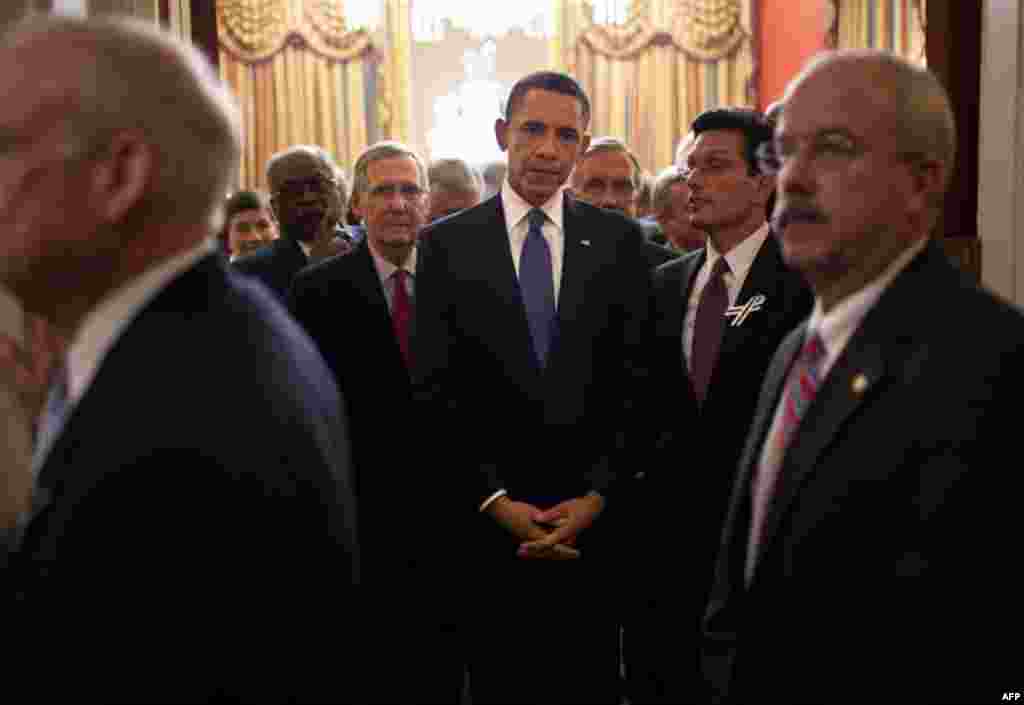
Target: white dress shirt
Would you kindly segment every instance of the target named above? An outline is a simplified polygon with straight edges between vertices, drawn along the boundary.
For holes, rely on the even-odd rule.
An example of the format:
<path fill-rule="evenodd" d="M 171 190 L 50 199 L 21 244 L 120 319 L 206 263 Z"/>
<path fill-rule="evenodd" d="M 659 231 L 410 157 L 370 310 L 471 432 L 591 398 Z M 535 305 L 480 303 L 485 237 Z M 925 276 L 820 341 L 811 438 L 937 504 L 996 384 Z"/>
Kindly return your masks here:
<path fill-rule="evenodd" d="M 723 275 L 729 298 L 729 306 L 734 306 L 752 264 L 770 232 L 769 224 L 767 222 L 724 255 L 730 271 Z M 692 373 L 692 349 L 696 316 L 701 296 L 709 280 L 714 266 L 722 256 L 715 249 L 709 237 L 706 242 L 706 256 L 705 261 L 695 278 L 689 299 L 684 320 L 682 339 L 688 368 Z"/>
<path fill-rule="evenodd" d="M 560 290 L 564 243 L 563 214 L 564 186 L 559 188 L 553 196 L 540 207 L 547 217 L 542 228 L 542 233 L 549 247 L 551 259 L 556 309 Z M 534 207 L 523 199 L 512 187 L 506 177 L 502 187 L 501 195 L 505 221 L 509 236 L 511 254 L 518 278 L 522 252 L 529 227 L 527 215 Z"/>
<path fill-rule="evenodd" d="M 510 250 L 518 278 L 522 252 L 529 227 L 527 215 L 534 207 L 523 199 L 511 186 L 506 176 L 501 189 L 501 196 L 506 226 L 508 230 Z M 540 207 L 547 217 L 541 230 L 550 250 L 556 310 L 560 289 L 564 243 L 563 214 L 564 184 L 553 196 Z M 478 509 L 482 512 L 497 499 L 507 494 L 506 490 L 502 489 L 487 498 Z"/>
<path fill-rule="evenodd" d="M 388 260 L 377 253 L 371 241 L 367 240 L 368 244 L 385 297 L 389 311 L 393 310 L 395 280 L 394 275 L 399 268 Z M 415 244 L 401 268 L 406 272 L 406 292 L 409 297 L 410 301 L 414 301 L 415 293 L 414 282 L 417 257 Z"/>
<path fill-rule="evenodd" d="M 816 333 L 820 336 L 825 352 L 818 370 L 818 387 L 824 384 L 828 374 L 867 314 L 898 275 L 927 244 L 929 238 L 921 238 L 902 253 L 873 281 L 858 291 L 836 304 L 831 311 L 825 314 L 820 298 L 816 299 L 813 311 L 808 322 L 806 339 L 810 339 Z M 772 422 L 761 450 L 756 477 L 775 475 L 782 464 L 785 451 L 774 439 L 781 433 L 784 393 L 780 397 Z M 748 549 L 747 574 L 748 583 L 752 576 L 756 559 L 751 545 Z"/>

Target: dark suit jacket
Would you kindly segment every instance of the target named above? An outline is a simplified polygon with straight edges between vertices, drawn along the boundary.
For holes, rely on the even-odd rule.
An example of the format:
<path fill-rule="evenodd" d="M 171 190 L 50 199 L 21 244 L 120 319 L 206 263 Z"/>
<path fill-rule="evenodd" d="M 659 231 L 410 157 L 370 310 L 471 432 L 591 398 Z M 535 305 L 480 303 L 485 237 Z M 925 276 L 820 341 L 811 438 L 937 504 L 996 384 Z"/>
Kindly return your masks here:
<path fill-rule="evenodd" d="M 269 245 L 236 260 L 232 264 L 237 270 L 247 275 L 255 277 L 276 294 L 282 302 L 286 297 L 293 279 L 300 269 L 308 265 L 309 261 L 297 242 L 283 235 Z"/>
<path fill-rule="evenodd" d="M 15 594 L 11 613 L 27 621 L 9 626 L 21 642 L 19 672 L 35 697 L 57 701 L 134 702 L 344 700 L 351 695 L 321 645 L 340 638 L 351 603 L 357 557 L 346 431 L 333 379 L 310 340 L 261 287 L 227 272 L 217 256 L 211 254 L 163 288 L 123 330 L 65 424 L 38 475 L 43 500 L 27 527 L 2 583 Z"/>
<path fill-rule="evenodd" d="M 424 229 L 418 256 L 416 350 L 419 386 L 439 433 L 457 435 L 445 454 L 453 464 L 448 494 L 457 498 L 459 509 L 475 514 L 478 504 L 497 490 L 507 489 L 511 497 L 545 506 L 594 490 L 610 493 L 627 460 L 623 455 L 626 434 L 639 420 L 638 398 L 645 390 L 647 370 L 644 351 L 649 339 L 650 278 L 641 234 L 632 220 L 566 197 L 564 209 L 564 260 L 558 306 L 558 333 L 544 370 L 535 360 L 499 195 Z"/>
<path fill-rule="evenodd" d="M 364 582 L 394 581 L 394 571 L 409 564 L 409 531 L 399 524 L 405 499 L 422 494 L 417 488 L 423 481 L 421 449 L 411 436 L 420 425 L 412 405 L 410 376 L 395 337 L 384 292 L 368 246 L 364 238 L 352 253 L 335 257 L 302 270 L 293 282 L 288 307 L 316 343 L 337 380 L 344 399 L 350 423 L 357 495 L 360 505 L 360 532 Z"/>
<path fill-rule="evenodd" d="M 633 644 L 647 639 L 643 660 L 663 678 L 668 702 L 680 702 L 692 697 L 689 687 L 701 687 L 696 669 L 701 619 L 713 577 L 715 556 L 738 460 L 755 408 L 763 376 L 780 341 L 810 313 L 812 296 L 801 276 L 784 266 L 777 240 L 770 234 L 757 254 L 736 300 L 738 306 L 761 294 L 765 298 L 760 310 L 751 312 L 739 326 L 727 324 L 705 403 L 699 408 L 684 356 L 682 329 L 694 281 L 707 256 L 704 247 L 654 270 L 656 322 L 653 374 L 658 408 L 654 428 L 660 432 L 649 466 L 630 499 L 636 513 L 637 549 L 630 554 L 637 563 L 628 570 L 636 576 L 641 608 L 651 610 L 641 617 Z M 678 547 L 686 569 L 664 559 L 667 550 Z M 690 627 L 682 631 L 668 615 L 677 613 Z M 670 659 L 658 666 L 657 661 L 665 655 Z M 694 654 L 688 661 L 682 653 Z"/>
<path fill-rule="evenodd" d="M 932 242 L 895 280 L 869 312 L 820 386 L 788 448 L 751 585 L 744 589 L 744 567 L 749 533 L 751 481 L 787 375 L 805 334 L 802 327 L 787 337 L 770 366 L 740 467 L 725 528 L 708 623 L 708 664 L 737 702 L 867 702 L 883 696 L 904 702 L 978 702 L 996 699 L 1020 680 L 1020 649 L 1004 646 L 1002 635 L 1021 632 L 1018 489 L 1015 455 L 1019 452 L 1017 422 L 1024 367 L 1024 320 L 1019 312 L 968 282 Z M 731 683 L 724 666 L 730 647 L 736 647 Z"/>

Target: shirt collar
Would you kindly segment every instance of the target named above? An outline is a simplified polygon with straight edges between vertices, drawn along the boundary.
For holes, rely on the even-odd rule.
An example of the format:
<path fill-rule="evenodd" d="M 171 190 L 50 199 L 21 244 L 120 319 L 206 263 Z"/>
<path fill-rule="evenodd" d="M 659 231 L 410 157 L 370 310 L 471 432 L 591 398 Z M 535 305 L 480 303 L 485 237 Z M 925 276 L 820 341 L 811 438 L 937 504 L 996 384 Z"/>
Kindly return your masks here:
<path fill-rule="evenodd" d="M 382 282 L 388 282 L 398 269 L 395 265 L 385 258 L 378 254 L 369 238 L 367 238 L 367 243 L 377 271 Z M 415 275 L 417 256 L 417 247 L 414 245 L 402 267 L 411 277 Z"/>
<path fill-rule="evenodd" d="M 813 310 L 808 323 L 808 336 L 818 333 L 830 356 L 836 355 L 840 352 L 868 312 L 876 303 L 893 281 L 906 267 L 927 245 L 929 238 L 925 237 L 912 244 L 902 253 L 873 281 L 841 301 L 826 315 L 820 298 L 816 298 Z"/>
<path fill-rule="evenodd" d="M 78 329 L 70 345 L 67 356 L 68 388 L 68 402 L 75 402 L 83 395 L 106 354 L 119 337 L 123 330 L 147 303 L 172 280 L 203 258 L 214 251 L 215 244 L 208 239 L 195 246 L 155 265 L 131 281 L 110 293 L 89 312 Z"/>
<path fill-rule="evenodd" d="M 744 281 L 746 276 L 763 244 L 770 233 L 770 223 L 766 222 L 724 255 L 730 271 L 737 281 Z M 707 265 L 712 269 L 719 258 L 724 256 L 717 252 L 710 237 L 707 240 Z"/>
<path fill-rule="evenodd" d="M 502 203 L 507 226 L 509 230 L 514 229 L 527 215 L 534 207 L 523 199 L 512 187 L 506 175 L 501 191 Z M 563 231 L 563 208 L 565 185 L 563 184 L 540 208 L 551 222 L 557 227 L 559 231 Z"/>

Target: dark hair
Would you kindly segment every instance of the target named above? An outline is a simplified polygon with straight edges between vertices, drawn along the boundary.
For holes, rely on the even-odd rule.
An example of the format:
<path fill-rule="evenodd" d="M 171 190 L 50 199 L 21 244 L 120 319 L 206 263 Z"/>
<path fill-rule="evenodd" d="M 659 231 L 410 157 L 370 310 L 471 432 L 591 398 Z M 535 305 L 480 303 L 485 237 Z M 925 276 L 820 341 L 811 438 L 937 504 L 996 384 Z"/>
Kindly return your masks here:
<path fill-rule="evenodd" d="M 229 240 L 228 235 L 232 219 L 242 211 L 264 209 L 271 213 L 266 197 L 260 193 L 255 191 L 242 190 L 231 194 L 226 201 L 225 206 L 223 225 L 218 237 L 225 252 L 229 251 Z"/>
<path fill-rule="evenodd" d="M 571 96 L 577 99 L 582 108 L 584 128 L 589 124 L 591 109 L 590 102 L 585 92 L 576 80 L 565 74 L 547 71 L 543 71 L 530 74 L 518 80 L 513 86 L 506 101 L 504 119 L 509 122 L 519 101 L 532 89 L 545 90 Z"/>
<path fill-rule="evenodd" d="M 743 133 L 745 141 L 744 157 L 747 163 L 750 174 L 755 175 L 760 173 L 756 153 L 759 146 L 773 138 L 773 127 L 760 112 L 752 109 L 731 107 L 729 108 L 717 108 L 703 112 L 693 121 L 691 128 L 695 135 L 699 135 L 703 132 L 717 130 L 735 130 Z"/>

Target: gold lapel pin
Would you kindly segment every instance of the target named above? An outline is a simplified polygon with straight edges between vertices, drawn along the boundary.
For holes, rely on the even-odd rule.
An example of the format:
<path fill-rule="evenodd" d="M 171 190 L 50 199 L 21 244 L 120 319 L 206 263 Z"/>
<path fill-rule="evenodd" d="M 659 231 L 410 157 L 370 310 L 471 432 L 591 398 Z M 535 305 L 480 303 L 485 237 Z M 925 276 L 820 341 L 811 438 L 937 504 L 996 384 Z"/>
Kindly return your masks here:
<path fill-rule="evenodd" d="M 852 392 L 857 395 L 860 395 L 864 393 L 869 385 L 868 377 L 862 373 L 858 373 L 853 379 L 851 385 Z"/>

